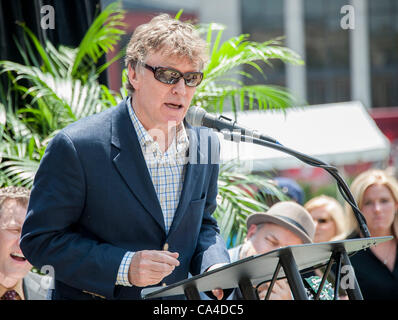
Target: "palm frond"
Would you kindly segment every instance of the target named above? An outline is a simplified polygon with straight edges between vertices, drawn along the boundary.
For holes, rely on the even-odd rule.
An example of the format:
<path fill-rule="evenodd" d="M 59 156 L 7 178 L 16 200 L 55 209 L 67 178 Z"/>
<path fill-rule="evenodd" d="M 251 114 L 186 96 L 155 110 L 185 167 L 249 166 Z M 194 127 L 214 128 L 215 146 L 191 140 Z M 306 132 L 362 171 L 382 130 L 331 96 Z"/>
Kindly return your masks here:
<path fill-rule="evenodd" d="M 297 54 L 288 48 L 281 46 L 281 38 L 275 39 L 260 43 L 249 40 L 249 35 L 243 34 L 232 38 L 221 44 L 221 36 L 225 26 L 214 24 L 206 25 L 207 29 L 207 43 L 211 49 L 210 60 L 204 70 L 204 79 L 201 84 L 197 89 L 193 100 L 193 104 L 201 106 L 210 111 L 223 111 L 223 106 L 226 101 L 230 101 L 233 110 L 240 109 L 283 109 L 290 106 L 303 103 L 296 99 L 287 90 L 280 87 L 265 84 L 255 85 L 246 85 L 240 78 L 252 79 L 252 74 L 238 69 L 242 66 L 246 65 L 250 66 L 265 77 L 262 69 L 259 64 L 260 61 L 272 65 L 271 60 L 276 59 L 281 60 L 284 62 L 299 65 L 304 63 Z M 201 32 L 205 31 L 205 26 L 201 26 Z M 217 34 L 213 43 L 214 33 Z"/>
<path fill-rule="evenodd" d="M 34 178 L 39 166 L 39 161 L 32 160 L 25 158 L 13 157 L 9 157 L 8 160 L 4 161 L 0 164 L 0 168 L 2 172 L 3 178 L 7 179 L 9 184 L 14 185 L 19 185 L 31 188 L 33 184 Z"/>
<path fill-rule="evenodd" d="M 220 76 L 237 67 L 245 64 L 250 65 L 255 68 L 258 72 L 262 73 L 262 70 L 256 61 L 262 61 L 269 64 L 271 59 L 279 59 L 286 63 L 301 65 L 303 62 L 297 54 L 288 48 L 281 46 L 281 43 L 279 39 L 275 39 L 261 43 L 250 41 L 248 34 L 243 34 L 232 38 L 225 42 L 219 47 L 219 37 L 222 31 L 219 31 L 217 39 L 213 46 L 210 63 L 206 67 L 204 71 L 205 76 L 204 83 L 215 80 Z"/>
<path fill-rule="evenodd" d="M 238 244 L 242 242 L 247 230 L 246 225 L 246 220 L 249 215 L 256 212 L 266 211 L 268 207 L 258 190 L 261 190 L 273 195 L 275 199 L 283 200 L 287 199 L 285 195 L 271 180 L 254 175 L 249 175 L 237 173 L 232 171 L 231 165 L 223 165 L 220 169 L 218 184 L 218 205 L 214 215 L 218 222 L 222 236 L 229 247 Z"/>
<path fill-rule="evenodd" d="M 94 21 L 86 33 L 79 46 L 70 75 L 75 76 L 78 72 L 78 70 L 84 62 L 84 59 L 87 57 L 96 63 L 97 63 L 99 58 L 105 53 L 113 49 L 125 32 L 123 29 L 126 25 L 121 21 L 123 20 L 125 11 L 121 9 L 121 3 L 115 2 L 106 7 Z"/>
<path fill-rule="evenodd" d="M 60 78 L 66 77 L 70 77 L 71 71 L 77 52 L 77 48 L 71 48 L 61 45 L 58 49 L 53 46 L 51 42 L 47 41 L 46 44 L 46 50 L 49 56 L 53 61 L 55 67 Z"/>
<path fill-rule="evenodd" d="M 180 9 L 177 13 L 174 18 L 175 20 L 179 20 L 183 12 L 183 9 Z"/>
<path fill-rule="evenodd" d="M 6 124 L 6 109 L 4 105 L 0 101 L 0 140 L 2 136 L 2 129 L 4 129 Z"/>
<path fill-rule="evenodd" d="M 2 136 L 3 140 L 7 140 L 20 141 L 27 138 L 26 137 L 31 135 L 31 132 L 24 122 L 21 121 L 17 116 L 17 115 L 12 112 L 7 112 L 6 115 L 6 121 L 4 125 L 4 127 L 10 134 L 7 134 L 4 131 Z M 11 133 L 12 137 L 13 138 L 9 138 Z"/>
<path fill-rule="evenodd" d="M 37 58 L 36 54 L 33 52 L 30 42 L 32 42 L 44 66 L 44 70 L 54 75 L 58 75 L 57 69 L 54 64 L 51 58 L 48 54 L 46 49 L 40 42 L 33 32 L 27 27 L 25 23 L 17 23 L 24 29 L 24 47 L 26 48 L 30 58 L 33 62 L 34 67 L 35 66 L 40 68 L 41 64 Z M 24 48 L 23 50 L 19 44 L 18 46 L 19 50 L 24 57 Z M 25 58 L 25 63 L 27 63 L 27 58 Z M 30 41 L 26 37 L 27 34 L 30 40 Z"/>
<path fill-rule="evenodd" d="M 267 109 L 284 109 L 291 106 L 301 104 L 289 91 L 281 87 L 269 85 L 244 85 L 240 86 L 220 85 L 215 85 L 214 83 L 205 90 L 197 93 L 192 102 L 194 104 L 202 107 L 211 112 L 223 112 L 224 101 L 229 100 L 233 106 L 233 110 L 242 109 L 249 109 L 251 110 L 256 109 L 260 110 Z"/>
<path fill-rule="evenodd" d="M 44 140 L 37 134 L 28 129 L 21 120 L 12 118 L 12 116 L 7 118 L 7 121 L 12 119 L 7 125 L 11 128 L 10 132 L 12 136 L 7 133 L 3 133 L 0 151 L 0 167 L 1 171 L 0 180 L 1 180 L 0 185 L 6 183 L 9 185 L 21 185 L 31 187 L 33 183 L 34 177 L 39 165 L 41 159 L 44 153 L 49 141 L 45 139 Z M 24 128 L 23 134 L 16 129 L 17 126 Z"/>
<path fill-rule="evenodd" d="M 30 95 L 33 99 L 32 103 L 39 102 L 45 98 L 43 110 L 51 110 L 52 114 L 56 116 L 58 123 L 64 125 L 91 114 L 99 112 L 104 109 L 100 99 L 100 94 L 101 88 L 95 80 L 89 82 L 84 84 L 78 79 L 54 77 L 52 74 L 43 72 L 38 68 L 30 66 L 30 67 L 7 61 L 0 62 L 4 71 L 11 71 L 17 74 L 15 81 L 23 79 L 27 80 L 32 84 L 25 92 L 25 96 Z M 45 103 L 50 99 L 51 103 Z M 34 112 L 33 110 L 28 110 Z"/>

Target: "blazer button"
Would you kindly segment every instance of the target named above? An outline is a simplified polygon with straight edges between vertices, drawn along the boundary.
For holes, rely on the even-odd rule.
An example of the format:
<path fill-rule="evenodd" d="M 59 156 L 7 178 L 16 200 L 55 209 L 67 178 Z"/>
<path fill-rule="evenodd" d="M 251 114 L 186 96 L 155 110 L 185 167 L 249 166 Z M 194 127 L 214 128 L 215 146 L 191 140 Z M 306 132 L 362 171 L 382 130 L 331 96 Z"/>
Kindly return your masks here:
<path fill-rule="evenodd" d="M 162 287 L 166 287 L 167 285 L 164 281 L 162 284 Z"/>

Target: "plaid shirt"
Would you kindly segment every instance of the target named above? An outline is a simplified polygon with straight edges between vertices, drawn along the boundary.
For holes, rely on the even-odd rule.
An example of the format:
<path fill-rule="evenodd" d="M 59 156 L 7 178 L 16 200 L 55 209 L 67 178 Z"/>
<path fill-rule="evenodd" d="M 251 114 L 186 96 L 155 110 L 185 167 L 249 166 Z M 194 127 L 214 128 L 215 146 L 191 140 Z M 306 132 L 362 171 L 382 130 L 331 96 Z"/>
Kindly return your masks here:
<path fill-rule="evenodd" d="M 162 153 L 158 144 L 143 126 L 137 117 L 130 102 L 129 104 L 129 112 L 131 120 L 137 134 L 138 138 L 147 166 L 150 175 L 163 213 L 166 232 L 167 234 L 171 225 L 179 202 L 184 180 L 186 155 L 189 145 L 188 137 L 183 124 L 180 124 L 177 128 L 175 137 L 166 152 Z M 116 284 L 131 286 L 128 280 L 128 271 L 130 263 L 134 253 L 132 252 L 127 252 L 124 257 L 120 266 Z"/>

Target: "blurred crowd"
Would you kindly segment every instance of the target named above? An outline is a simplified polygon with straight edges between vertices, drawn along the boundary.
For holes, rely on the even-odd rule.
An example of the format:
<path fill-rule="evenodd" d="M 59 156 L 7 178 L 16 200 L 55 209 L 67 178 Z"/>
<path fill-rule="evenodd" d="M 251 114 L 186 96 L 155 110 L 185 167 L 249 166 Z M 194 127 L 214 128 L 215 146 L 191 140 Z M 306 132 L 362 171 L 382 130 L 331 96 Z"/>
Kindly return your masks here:
<path fill-rule="evenodd" d="M 398 183 L 395 175 L 396 171 L 391 167 L 385 170 L 371 169 L 361 173 L 354 179 L 350 186 L 351 192 L 361 213 L 366 221 L 371 237 L 392 237 L 392 239 L 378 244 L 367 249 L 356 252 L 350 259 L 357 280 L 364 299 L 398 299 L 398 280 L 397 249 L 398 220 L 397 216 L 398 206 Z M 287 178 L 278 178 L 274 181 L 289 198 L 302 207 L 303 212 L 297 214 L 297 210 L 292 207 L 277 213 L 279 217 L 284 214 L 295 225 L 300 227 L 300 231 L 305 230 L 311 238 L 311 242 L 317 243 L 359 238 L 363 237 L 351 206 L 347 202 L 343 205 L 336 199 L 327 195 L 320 195 L 304 201 L 305 196 L 303 191 L 294 180 Z M 247 225 L 248 231 L 245 242 L 241 247 L 255 246 L 257 239 L 250 224 L 251 218 L 249 216 Z M 265 249 L 259 246 L 251 251 L 251 255 L 265 253 L 280 247 L 279 242 Z M 272 206 L 264 215 L 274 214 L 279 201 L 274 197 L 265 196 L 264 199 L 270 199 L 274 200 L 267 203 Z M 303 224 L 306 212 L 310 215 L 315 229 L 312 236 L 310 227 Z M 292 233 L 288 242 L 284 242 L 283 245 L 293 245 L 298 243 L 294 241 L 293 234 L 298 235 L 297 231 Z M 333 267 L 327 279 L 331 284 L 335 284 L 335 276 Z M 282 295 L 280 286 L 273 290 L 275 299 L 280 299 Z M 339 287 L 339 299 L 347 299 L 347 292 Z M 314 271 L 315 276 L 321 277 L 326 268 L 321 268 Z M 263 243 L 271 243 L 267 237 L 263 237 Z M 264 230 L 269 231 L 271 226 L 261 226 Z M 229 251 L 236 254 L 236 248 Z M 288 293 L 285 297 L 292 298 Z M 284 291 L 290 293 L 288 288 Z M 271 293 L 270 299 L 274 298 Z"/>

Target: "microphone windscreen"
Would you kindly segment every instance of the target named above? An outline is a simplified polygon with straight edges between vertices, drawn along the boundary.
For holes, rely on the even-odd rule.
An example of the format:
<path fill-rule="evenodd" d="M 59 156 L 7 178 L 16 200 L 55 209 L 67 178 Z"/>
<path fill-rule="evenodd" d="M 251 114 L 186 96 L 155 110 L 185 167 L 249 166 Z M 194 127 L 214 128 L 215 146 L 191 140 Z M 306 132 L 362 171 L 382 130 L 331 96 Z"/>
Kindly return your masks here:
<path fill-rule="evenodd" d="M 196 106 L 193 106 L 189 108 L 185 117 L 185 120 L 192 126 L 203 126 L 203 120 L 206 114 L 206 112 L 205 110 L 201 108 Z"/>

